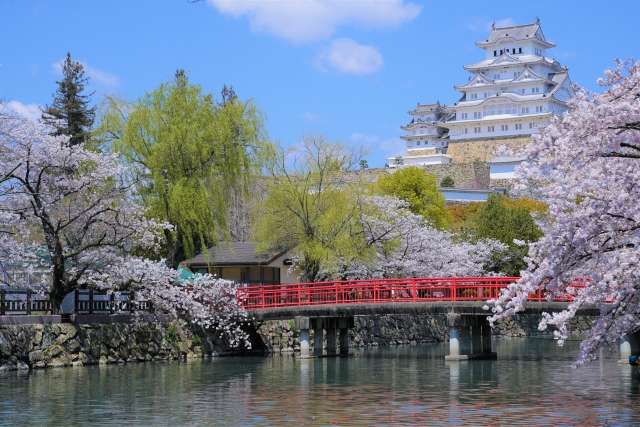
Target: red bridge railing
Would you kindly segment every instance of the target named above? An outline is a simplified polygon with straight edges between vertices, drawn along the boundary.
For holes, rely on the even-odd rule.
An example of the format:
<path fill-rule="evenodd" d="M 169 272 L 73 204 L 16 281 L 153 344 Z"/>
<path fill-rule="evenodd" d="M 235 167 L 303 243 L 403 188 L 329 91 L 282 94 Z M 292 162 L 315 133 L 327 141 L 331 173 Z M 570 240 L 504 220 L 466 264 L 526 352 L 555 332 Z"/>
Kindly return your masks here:
<path fill-rule="evenodd" d="M 450 277 L 446 278 L 417 278 L 340 281 L 271 285 L 249 285 L 238 290 L 238 299 L 246 310 L 253 310 L 267 308 L 288 307 L 318 305 L 367 304 L 403 302 L 429 302 L 484 301 L 498 297 L 502 289 L 516 281 L 519 277 Z M 541 292 L 529 296 L 529 301 L 542 301 L 547 299 Z M 554 301 L 571 301 L 571 294 L 560 298 L 554 298 Z"/>
<path fill-rule="evenodd" d="M 436 301 L 483 301 L 498 296 L 501 290 L 518 279 L 513 277 L 481 277 L 477 278 L 418 278 L 320 282 L 274 285 L 265 285 L 249 286 L 239 289 L 238 297 L 244 307 L 248 310 L 265 308 L 330 304 L 339 304 L 401 302 Z"/>

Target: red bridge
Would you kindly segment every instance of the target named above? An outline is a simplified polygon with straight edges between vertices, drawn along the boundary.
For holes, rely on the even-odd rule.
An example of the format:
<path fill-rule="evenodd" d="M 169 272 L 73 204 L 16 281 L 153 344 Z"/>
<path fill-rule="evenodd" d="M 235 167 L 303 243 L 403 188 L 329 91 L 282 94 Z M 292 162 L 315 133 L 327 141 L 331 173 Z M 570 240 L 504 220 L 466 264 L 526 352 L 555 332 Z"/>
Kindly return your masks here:
<path fill-rule="evenodd" d="M 473 358 L 495 357 L 491 345 L 491 330 L 486 318 L 490 313 L 483 309 L 487 300 L 498 297 L 503 289 L 518 280 L 518 277 L 441 277 L 437 278 L 410 278 L 320 282 L 273 285 L 251 285 L 238 289 L 237 296 L 241 304 L 257 320 L 294 319 L 299 333 L 301 357 L 308 357 L 310 353 L 310 330 L 314 331 L 313 355 L 317 356 L 337 354 L 338 331 L 340 339 L 340 354 L 348 354 L 349 330 L 354 324 L 354 316 L 377 314 L 403 314 L 445 316 L 449 326 L 450 360 Z M 530 295 L 526 308 L 526 312 L 555 311 L 564 309 L 573 296 L 569 294 L 548 300 L 542 292 Z M 323 343 L 326 332 L 326 350 Z M 584 285 L 576 283 L 576 288 Z"/>
<path fill-rule="evenodd" d="M 413 278 L 318 282 L 274 285 L 252 285 L 238 290 L 238 297 L 245 309 L 250 311 L 274 308 L 321 305 L 368 304 L 432 302 L 483 302 L 498 297 L 502 289 L 518 280 L 518 277 L 443 277 L 439 278 Z M 541 292 L 530 296 L 529 301 L 547 301 Z M 554 299 L 557 302 L 568 302 L 572 296 Z"/>

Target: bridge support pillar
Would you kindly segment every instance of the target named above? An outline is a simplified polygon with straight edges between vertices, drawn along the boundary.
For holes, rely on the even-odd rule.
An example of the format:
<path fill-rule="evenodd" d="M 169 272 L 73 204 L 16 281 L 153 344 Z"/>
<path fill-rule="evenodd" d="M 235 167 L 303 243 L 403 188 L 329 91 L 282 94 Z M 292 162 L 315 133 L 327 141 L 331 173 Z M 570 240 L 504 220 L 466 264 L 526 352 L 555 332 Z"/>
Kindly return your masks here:
<path fill-rule="evenodd" d="M 295 320 L 296 326 L 299 331 L 300 351 L 300 358 L 310 358 L 310 350 L 309 317 L 296 317 Z"/>
<path fill-rule="evenodd" d="M 493 355 L 492 357 L 497 357 L 497 355 L 492 349 L 492 332 L 491 327 L 489 323 L 486 318 L 482 318 L 481 324 L 482 332 L 481 331 L 482 337 L 482 354 Z"/>
<path fill-rule="evenodd" d="M 312 319 L 314 334 L 314 346 L 313 353 L 314 357 L 322 357 L 323 353 L 324 337 L 324 319 L 319 318 Z"/>
<path fill-rule="evenodd" d="M 330 318 L 325 321 L 326 339 L 326 355 L 330 357 L 337 355 L 337 320 L 334 318 Z"/>
<path fill-rule="evenodd" d="M 449 354 L 445 356 L 445 359 L 450 361 L 476 359 L 496 359 L 496 353 L 492 352 L 491 343 L 491 329 L 485 316 L 471 315 L 467 315 L 463 316 L 456 313 L 449 313 L 447 316 L 449 327 Z"/>
<path fill-rule="evenodd" d="M 620 352 L 620 356 L 619 363 L 630 363 L 630 356 L 635 356 L 640 360 L 640 331 L 635 332 L 622 338 L 619 346 Z"/>
<path fill-rule="evenodd" d="M 348 318 L 338 318 L 337 320 L 339 332 L 340 350 L 340 356 L 345 357 L 349 355 L 349 329 L 354 326 L 354 320 L 352 316 Z"/>
<path fill-rule="evenodd" d="M 339 355 L 344 356 L 349 354 L 349 329 L 354 326 L 354 321 L 353 317 L 318 317 L 312 318 L 301 316 L 295 317 L 296 328 L 299 330 L 300 352 L 300 358 L 323 357 L 325 330 L 326 332 L 326 356 L 336 356 L 338 353 L 338 340 L 340 347 Z M 310 330 L 313 330 L 313 352 L 310 351 Z"/>

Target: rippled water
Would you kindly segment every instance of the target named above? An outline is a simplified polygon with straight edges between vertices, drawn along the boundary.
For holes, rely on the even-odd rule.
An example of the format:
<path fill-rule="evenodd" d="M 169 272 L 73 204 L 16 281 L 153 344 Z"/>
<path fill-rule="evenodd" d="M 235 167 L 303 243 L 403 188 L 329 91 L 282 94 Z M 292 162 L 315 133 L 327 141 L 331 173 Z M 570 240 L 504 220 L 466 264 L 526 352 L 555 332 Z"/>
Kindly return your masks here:
<path fill-rule="evenodd" d="M 0 424 L 31 425 L 80 425 L 84 424 L 127 425 L 471 425 L 640 425 L 640 381 L 630 366 L 617 364 L 615 353 L 584 368 L 572 369 L 570 365 L 576 353 L 577 343 L 569 343 L 563 350 L 544 339 L 504 339 L 496 342 L 499 360 L 444 363 L 445 345 L 434 345 L 378 350 L 364 350 L 347 359 L 333 358 L 301 360 L 290 357 L 228 358 L 189 363 L 156 363 L 122 366 L 56 369 L 29 374 L 0 376 Z"/>

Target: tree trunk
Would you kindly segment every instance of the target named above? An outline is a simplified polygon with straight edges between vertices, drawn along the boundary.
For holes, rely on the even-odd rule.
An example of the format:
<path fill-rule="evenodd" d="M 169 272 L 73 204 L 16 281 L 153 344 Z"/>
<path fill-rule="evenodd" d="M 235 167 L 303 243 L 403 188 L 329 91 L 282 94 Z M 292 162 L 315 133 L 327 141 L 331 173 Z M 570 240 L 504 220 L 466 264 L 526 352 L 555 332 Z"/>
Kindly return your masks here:
<path fill-rule="evenodd" d="M 320 267 L 318 260 L 312 260 L 305 256 L 303 263 L 303 281 L 308 282 L 315 282 L 317 279 Z"/>
<path fill-rule="evenodd" d="M 43 230 L 52 265 L 52 281 L 49 296 L 52 302 L 52 309 L 54 313 L 58 313 L 64 296 L 71 290 L 66 281 L 65 272 L 65 259 L 63 251 L 63 247 L 59 236 L 50 222 L 48 214 L 42 209 L 40 216 L 41 221 L 43 225 Z M 39 200 L 37 199 L 38 206 L 42 206 Z"/>

